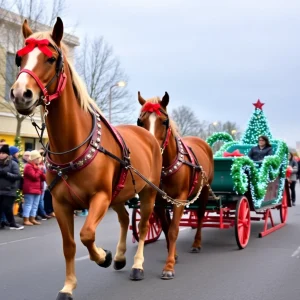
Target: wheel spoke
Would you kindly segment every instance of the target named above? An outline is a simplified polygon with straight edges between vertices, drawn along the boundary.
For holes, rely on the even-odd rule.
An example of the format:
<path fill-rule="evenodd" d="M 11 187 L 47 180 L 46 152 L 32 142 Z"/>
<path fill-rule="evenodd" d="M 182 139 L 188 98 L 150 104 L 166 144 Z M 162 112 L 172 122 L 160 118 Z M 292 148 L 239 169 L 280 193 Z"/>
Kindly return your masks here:
<path fill-rule="evenodd" d="M 154 236 L 154 227 L 152 224 L 150 228 L 151 228 L 151 239 L 154 238 L 155 234 Z"/>
<path fill-rule="evenodd" d="M 244 213 L 244 218 L 243 216 L 244 220 L 247 219 L 249 212 L 249 208 L 246 206 Z"/>

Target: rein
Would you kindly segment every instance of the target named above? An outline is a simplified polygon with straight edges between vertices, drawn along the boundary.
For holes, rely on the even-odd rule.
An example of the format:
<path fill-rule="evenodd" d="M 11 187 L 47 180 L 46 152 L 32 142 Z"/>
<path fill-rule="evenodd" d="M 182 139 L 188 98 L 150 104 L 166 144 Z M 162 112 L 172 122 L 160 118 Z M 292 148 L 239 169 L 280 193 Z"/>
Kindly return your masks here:
<path fill-rule="evenodd" d="M 62 155 L 70 153 L 76 150 L 77 150 L 88 142 L 89 142 L 92 137 L 94 132 L 96 128 L 96 116 L 97 115 L 93 114 L 92 123 L 92 129 L 88 137 L 79 145 L 69 150 L 62 152 L 54 152 L 50 150 L 50 148 L 49 144 L 45 145 L 43 142 L 43 135 L 46 128 L 46 125 L 44 121 L 42 123 L 41 127 L 33 120 L 33 116 L 31 116 L 31 122 L 35 129 L 39 138 L 39 141 L 46 153 L 48 153 L 54 155 Z M 40 129 L 40 133 L 39 131 Z"/>

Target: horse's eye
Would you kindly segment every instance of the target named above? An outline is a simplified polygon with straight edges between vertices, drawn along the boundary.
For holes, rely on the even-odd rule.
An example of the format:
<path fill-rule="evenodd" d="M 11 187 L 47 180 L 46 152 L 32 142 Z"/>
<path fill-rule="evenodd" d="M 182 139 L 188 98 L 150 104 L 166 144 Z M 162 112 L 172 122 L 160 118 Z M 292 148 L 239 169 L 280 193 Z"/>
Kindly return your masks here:
<path fill-rule="evenodd" d="M 54 57 L 52 57 L 48 59 L 47 62 L 50 62 L 48 63 L 53 64 L 56 60 L 56 58 Z"/>

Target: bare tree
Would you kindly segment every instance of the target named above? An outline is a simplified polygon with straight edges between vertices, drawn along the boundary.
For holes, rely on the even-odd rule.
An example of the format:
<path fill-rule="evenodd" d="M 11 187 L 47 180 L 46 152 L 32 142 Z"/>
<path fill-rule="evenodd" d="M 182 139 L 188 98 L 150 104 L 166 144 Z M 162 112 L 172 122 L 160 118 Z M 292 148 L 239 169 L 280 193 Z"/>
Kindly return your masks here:
<path fill-rule="evenodd" d="M 18 0 L 12 1 L 0 0 L 0 27 L 3 31 L 3 35 L 1 36 L 0 57 L 0 82 L 4 82 L 4 87 L 0 89 L 0 106 L 13 114 L 17 120 L 16 137 L 20 136 L 22 123 L 26 117 L 19 114 L 13 105 L 9 100 L 9 95 L 8 91 L 14 82 L 18 72 L 18 70 L 15 64 L 15 53 L 23 46 L 23 37 L 21 34 L 21 28 L 18 29 L 11 26 L 5 26 L 5 18 L 10 14 L 10 10 L 14 9 L 18 14 L 20 19 L 20 23 L 27 17 L 31 27 L 35 32 L 40 24 L 48 25 L 52 25 L 55 20 L 56 16 L 63 14 L 65 9 L 65 0 L 55 0 L 51 2 L 52 6 L 45 8 L 45 2 L 41 0 Z M 49 16 L 46 12 L 50 12 Z"/>
<path fill-rule="evenodd" d="M 134 108 L 132 104 L 131 97 L 127 89 L 128 77 L 122 68 L 118 59 L 114 55 L 112 47 L 107 44 L 102 36 L 92 40 L 86 37 L 78 55 L 77 66 L 79 73 L 85 81 L 89 94 L 96 102 L 102 110 L 104 114 L 108 115 L 110 98 L 111 98 L 111 115 L 113 122 L 117 124 L 131 122 L 133 114 Z M 120 81 L 126 81 L 126 87 L 120 87 L 114 86 Z"/>
<path fill-rule="evenodd" d="M 171 114 L 172 118 L 175 122 L 177 125 L 179 131 L 182 136 L 198 136 L 204 139 L 207 132 L 207 125 L 205 121 L 200 122 L 200 121 L 196 116 L 192 109 L 186 106 L 180 106 L 172 111 Z"/>
<path fill-rule="evenodd" d="M 222 131 L 231 134 L 235 139 L 239 139 L 240 133 L 240 129 L 236 122 L 227 121 L 223 123 L 222 124 Z"/>
<path fill-rule="evenodd" d="M 226 132 L 233 136 L 233 138 L 238 139 L 240 134 L 240 130 L 238 125 L 234 122 L 229 121 L 223 122 L 219 121 L 219 122 L 210 123 L 204 120 L 200 121 L 192 110 L 192 109 L 186 106 L 181 106 L 171 112 L 171 116 L 178 126 L 179 132 L 182 136 L 197 136 L 205 140 L 214 132 Z M 212 150 L 217 151 L 223 143 L 215 143 Z"/>

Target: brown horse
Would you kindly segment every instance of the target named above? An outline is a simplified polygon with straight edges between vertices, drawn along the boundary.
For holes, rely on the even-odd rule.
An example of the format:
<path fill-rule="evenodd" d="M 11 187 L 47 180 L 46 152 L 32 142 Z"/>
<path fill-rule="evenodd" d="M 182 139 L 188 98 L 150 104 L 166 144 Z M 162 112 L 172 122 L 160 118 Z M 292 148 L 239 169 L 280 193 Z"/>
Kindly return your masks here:
<path fill-rule="evenodd" d="M 89 213 L 80 233 L 81 241 L 89 250 L 90 259 L 102 267 L 108 267 L 112 261 L 112 253 L 95 245 L 95 230 L 110 206 L 117 212 L 121 228 L 120 237 L 114 258 L 114 267 L 118 270 L 123 268 L 126 263 L 126 239 L 129 223 L 129 216 L 124 206 L 126 201 L 134 197 L 138 192 L 141 203 L 141 221 L 139 225 L 140 238 L 130 277 L 133 281 L 143 279 L 144 242 L 149 226 L 149 218 L 152 213 L 157 192 L 147 184 L 142 179 L 131 172 L 131 166 L 135 167 L 152 183 L 157 186 L 160 181 L 162 159 L 158 142 L 151 134 L 144 129 L 134 126 L 125 125 L 114 128 L 107 122 L 94 102 L 89 96 L 85 87 L 67 57 L 67 49 L 62 42 L 63 32 L 63 22 L 58 17 L 52 32 L 45 32 L 33 33 L 26 20 L 23 24 L 23 35 L 26 40 L 25 47 L 17 52 L 16 62 L 20 67 L 20 72 L 16 81 L 11 88 L 11 98 L 18 112 L 24 115 L 31 115 L 38 105 L 42 105 L 45 116 L 45 124 L 49 138 L 49 143 L 47 161 L 47 183 L 52 194 L 55 214 L 62 233 L 64 254 L 66 265 L 66 275 L 64 287 L 58 295 L 58 300 L 73 299 L 72 293 L 76 286 L 77 282 L 74 263 L 76 248 L 74 237 L 74 222 L 73 213 L 75 209 L 89 208 Z"/>
<path fill-rule="evenodd" d="M 161 146 L 161 151 L 163 159 L 163 164 L 161 186 L 168 196 L 180 200 L 175 204 L 180 204 L 181 200 L 185 200 L 192 197 L 199 200 L 198 219 L 198 226 L 191 252 L 196 253 L 200 252 L 201 246 L 201 229 L 204 215 L 209 195 L 209 190 L 207 183 L 210 185 L 213 179 L 214 171 L 213 153 L 209 145 L 203 140 L 197 137 L 188 137 L 180 138 L 175 124 L 170 118 L 167 111 L 167 106 L 169 102 L 169 96 L 166 92 L 161 101 L 158 97 L 146 100 L 143 99 L 139 91 L 138 96 L 139 103 L 142 105 L 141 114 L 138 120 L 138 125 L 143 127 L 151 132 L 156 138 Z M 176 242 L 178 234 L 180 221 L 184 210 L 184 206 L 173 204 L 173 217 L 170 223 L 166 216 L 164 208 L 160 205 L 155 206 L 155 211 L 161 220 L 163 229 L 167 239 L 168 251 L 168 257 L 162 273 L 162 279 L 170 279 L 174 278 L 174 267 L 177 255 L 176 252 Z M 160 198 L 159 193 L 156 197 Z"/>

